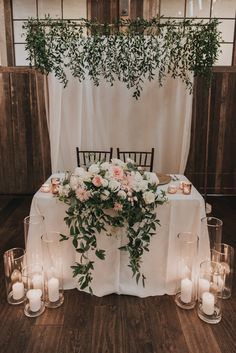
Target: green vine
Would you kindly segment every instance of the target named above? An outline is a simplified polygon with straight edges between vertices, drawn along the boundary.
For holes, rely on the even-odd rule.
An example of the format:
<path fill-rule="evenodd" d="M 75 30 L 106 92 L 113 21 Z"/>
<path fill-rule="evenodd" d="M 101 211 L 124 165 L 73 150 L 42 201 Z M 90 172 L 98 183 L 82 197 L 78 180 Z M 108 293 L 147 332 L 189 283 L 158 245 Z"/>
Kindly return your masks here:
<path fill-rule="evenodd" d="M 88 75 L 97 87 L 102 78 L 112 86 L 117 79 L 125 84 L 127 88 L 133 90 L 133 95 L 137 100 L 140 96 L 143 84 L 146 79 L 150 81 L 158 77 L 159 85 L 163 85 L 165 78 L 169 75 L 174 78 L 179 78 L 185 83 L 187 88 L 192 92 L 192 75 L 205 77 L 208 83 L 211 77 L 211 68 L 218 58 L 221 36 L 218 27 L 218 19 L 212 19 L 207 23 L 197 20 L 170 21 L 162 22 L 157 17 L 148 21 L 143 19 L 129 20 L 119 20 L 116 25 L 101 24 L 95 21 L 80 19 L 80 24 L 66 20 L 53 20 L 49 17 L 42 20 L 31 18 L 24 24 L 26 39 L 26 49 L 28 53 L 28 59 L 31 65 L 41 72 L 47 74 L 51 72 L 66 86 L 68 81 L 66 74 L 67 67 L 74 77 L 78 78 L 81 83 Z"/>

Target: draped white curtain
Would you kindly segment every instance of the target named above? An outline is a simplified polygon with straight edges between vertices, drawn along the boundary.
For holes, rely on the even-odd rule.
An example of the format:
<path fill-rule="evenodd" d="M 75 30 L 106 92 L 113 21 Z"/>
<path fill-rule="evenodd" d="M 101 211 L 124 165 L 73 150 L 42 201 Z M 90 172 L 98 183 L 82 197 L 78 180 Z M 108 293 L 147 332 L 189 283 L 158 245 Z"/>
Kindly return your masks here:
<path fill-rule="evenodd" d="M 181 80 L 168 78 L 161 88 L 156 80 L 151 82 L 146 82 L 139 101 L 132 97 L 132 92 L 126 88 L 124 84 L 117 81 L 112 88 L 107 83 L 102 82 L 99 87 L 95 87 L 89 78 L 81 83 L 68 73 L 69 82 L 66 89 L 51 73 L 48 77 L 48 100 L 49 104 L 48 115 L 48 120 L 51 150 L 52 172 L 72 170 L 76 167 L 76 146 L 86 150 L 107 150 L 111 147 L 115 148 L 113 157 L 116 157 L 116 147 L 126 150 L 134 150 L 145 151 L 155 147 L 154 170 L 163 173 L 184 173 L 189 150 L 192 106 L 192 97 Z"/>

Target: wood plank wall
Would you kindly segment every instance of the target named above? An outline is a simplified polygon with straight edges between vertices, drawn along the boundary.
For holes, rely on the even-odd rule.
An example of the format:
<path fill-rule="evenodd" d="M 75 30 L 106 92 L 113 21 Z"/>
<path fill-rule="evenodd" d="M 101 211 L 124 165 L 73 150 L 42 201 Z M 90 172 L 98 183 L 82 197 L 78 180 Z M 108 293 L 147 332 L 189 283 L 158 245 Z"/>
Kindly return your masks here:
<path fill-rule="evenodd" d="M 47 125 L 44 95 L 44 80 L 43 76 L 28 68 L 0 68 L 0 165 L 0 194 L 23 194 L 34 193 L 46 178 L 51 174 L 50 155 L 50 149 Z"/>
<path fill-rule="evenodd" d="M 193 105 L 191 140 L 190 152 L 185 173 L 198 189 L 203 193 L 205 192 L 205 181 L 206 183 L 206 192 L 212 194 L 236 194 L 236 67 L 215 67 L 213 70 L 213 77 L 211 87 L 210 108 L 208 96 L 209 92 L 206 88 L 203 79 L 195 79 L 195 85 Z M 206 148 L 207 136 L 208 108 L 209 107 L 208 149 Z"/>

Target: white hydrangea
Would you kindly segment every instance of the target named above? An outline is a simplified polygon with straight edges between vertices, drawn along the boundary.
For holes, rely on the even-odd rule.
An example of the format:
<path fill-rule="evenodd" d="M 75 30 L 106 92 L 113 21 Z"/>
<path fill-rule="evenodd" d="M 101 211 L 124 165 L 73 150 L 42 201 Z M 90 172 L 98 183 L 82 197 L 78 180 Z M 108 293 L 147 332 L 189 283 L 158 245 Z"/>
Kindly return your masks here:
<path fill-rule="evenodd" d="M 124 168 L 126 164 L 124 163 L 126 162 L 124 162 L 119 159 L 114 158 L 113 160 L 112 158 L 112 164 L 118 166 L 119 166 Z"/>
<path fill-rule="evenodd" d="M 75 175 L 82 177 L 83 177 L 83 176 L 85 172 L 84 168 L 80 167 L 77 167 L 76 169 L 75 167 L 74 174 Z"/>
<path fill-rule="evenodd" d="M 65 184 L 67 185 L 59 185 L 59 189 L 58 191 L 60 196 L 64 196 L 68 197 L 69 193 L 71 189 L 69 184 Z"/>
<path fill-rule="evenodd" d="M 79 177 L 76 175 L 72 174 L 70 178 L 70 182 L 69 184 L 72 190 L 76 190 L 78 188 L 79 184 Z"/>
<path fill-rule="evenodd" d="M 150 204 L 154 202 L 155 200 L 155 194 L 151 191 L 147 191 L 143 193 L 143 198 L 146 204 Z"/>
<path fill-rule="evenodd" d="M 104 171 L 109 169 L 110 165 L 109 162 L 104 162 L 100 165 L 100 169 Z"/>

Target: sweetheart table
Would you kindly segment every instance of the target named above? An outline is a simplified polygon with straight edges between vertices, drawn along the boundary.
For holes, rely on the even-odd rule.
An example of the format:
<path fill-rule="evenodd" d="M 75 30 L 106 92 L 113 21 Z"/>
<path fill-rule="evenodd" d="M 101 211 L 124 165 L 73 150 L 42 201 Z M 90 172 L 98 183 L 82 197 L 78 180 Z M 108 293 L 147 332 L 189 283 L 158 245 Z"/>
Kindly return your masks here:
<path fill-rule="evenodd" d="M 104 296 L 112 293 L 132 295 L 143 297 L 168 294 L 172 295 L 176 293 L 176 288 L 177 268 L 176 264 L 177 250 L 177 234 L 181 232 L 190 231 L 197 233 L 199 237 L 199 242 L 198 263 L 204 260 L 208 257 L 209 247 L 209 241 L 205 233 L 201 233 L 201 218 L 205 216 L 205 206 L 203 198 L 193 186 L 192 191 L 190 195 L 184 195 L 180 190 L 175 194 L 167 194 L 168 198 L 168 202 L 157 207 L 157 213 L 161 226 L 157 226 L 156 234 L 151 239 L 149 251 L 143 254 L 142 271 L 146 277 L 145 287 L 143 287 L 141 282 L 137 285 L 135 280 L 132 276 L 131 270 L 128 266 L 128 253 L 118 250 L 119 247 L 126 244 L 126 238 L 124 232 L 119 231 L 111 237 L 107 237 L 102 231 L 97 238 L 99 248 L 106 250 L 106 256 L 105 260 L 100 260 L 96 257 L 91 259 L 95 261 L 94 266 L 92 286 L 93 293 L 98 296 Z M 67 206 L 50 193 L 44 193 L 39 190 L 34 196 L 31 205 L 30 215 L 40 214 L 45 217 L 45 223 L 46 231 L 58 231 L 63 234 L 68 235 L 68 229 L 64 221 L 65 213 Z M 64 289 L 70 289 L 79 287 L 77 278 L 73 278 L 71 267 L 79 258 L 70 240 L 61 242 L 63 253 L 63 267 Z M 28 255 L 32 255 L 36 249 L 40 253 L 40 237 L 36 237 L 32 234 L 28 237 L 27 244 L 27 251 Z M 167 190 L 168 184 L 157 186 L 162 190 Z M 187 180 L 185 176 L 179 175 L 179 180 Z M 53 177 L 63 177 L 62 174 L 54 174 Z"/>

